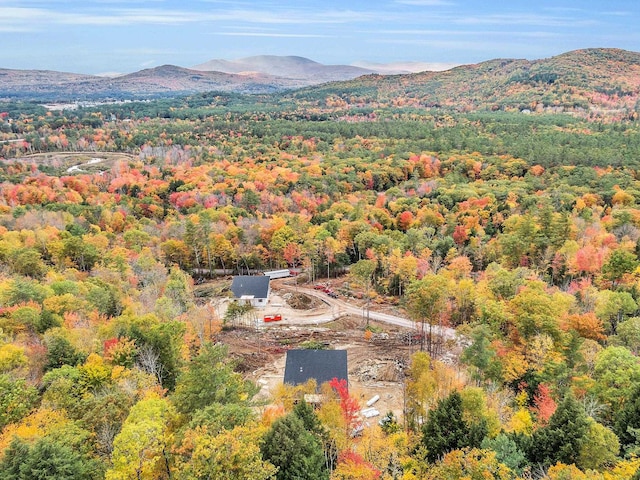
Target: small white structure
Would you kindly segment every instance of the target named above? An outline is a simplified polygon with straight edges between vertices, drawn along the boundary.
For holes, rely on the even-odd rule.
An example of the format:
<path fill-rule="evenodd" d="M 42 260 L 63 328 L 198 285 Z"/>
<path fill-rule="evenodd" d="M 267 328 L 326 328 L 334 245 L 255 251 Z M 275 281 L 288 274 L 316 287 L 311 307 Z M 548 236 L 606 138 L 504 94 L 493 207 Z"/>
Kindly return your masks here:
<path fill-rule="evenodd" d="M 291 275 L 291 271 L 287 269 L 283 269 L 281 270 L 268 271 L 264 272 L 264 275 L 269 277 L 270 279 L 274 279 L 290 277 Z"/>
<path fill-rule="evenodd" d="M 363 417 L 366 418 L 370 418 L 381 415 L 380 414 L 380 413 L 377 409 L 373 408 L 368 408 L 364 409 L 360 412 Z"/>
<path fill-rule="evenodd" d="M 376 394 L 376 395 L 367 401 L 366 404 L 367 407 L 370 407 L 376 403 L 380 398 L 380 396 Z"/>

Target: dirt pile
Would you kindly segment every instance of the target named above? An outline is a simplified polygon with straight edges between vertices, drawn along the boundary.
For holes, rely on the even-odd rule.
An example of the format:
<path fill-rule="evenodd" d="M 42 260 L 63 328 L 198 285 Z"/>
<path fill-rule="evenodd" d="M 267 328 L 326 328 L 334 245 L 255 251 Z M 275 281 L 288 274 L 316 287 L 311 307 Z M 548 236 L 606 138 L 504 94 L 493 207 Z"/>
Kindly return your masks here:
<path fill-rule="evenodd" d="M 324 305 L 321 301 L 316 298 L 307 295 L 303 293 L 295 292 L 289 292 L 282 295 L 282 297 L 291 308 L 298 310 L 309 310 L 320 307 Z"/>
<path fill-rule="evenodd" d="M 380 381 L 385 382 L 401 382 L 404 376 L 403 372 L 405 367 L 405 362 L 401 359 L 371 359 L 371 360 L 360 363 L 349 374 L 355 376 L 362 382 Z"/>

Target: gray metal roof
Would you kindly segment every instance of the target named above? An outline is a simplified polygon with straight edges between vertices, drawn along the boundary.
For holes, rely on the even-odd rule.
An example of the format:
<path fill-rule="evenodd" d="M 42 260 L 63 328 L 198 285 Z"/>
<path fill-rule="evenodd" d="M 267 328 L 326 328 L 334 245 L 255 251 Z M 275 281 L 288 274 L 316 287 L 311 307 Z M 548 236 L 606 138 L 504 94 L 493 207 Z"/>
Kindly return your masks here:
<path fill-rule="evenodd" d="M 235 276 L 231 286 L 231 290 L 235 298 L 247 297 L 262 298 L 268 298 L 270 277 L 266 276 Z"/>
<path fill-rule="evenodd" d="M 331 381 L 334 378 L 348 380 L 347 355 L 347 350 L 319 350 L 300 349 L 287 351 L 284 379 L 285 384 L 297 385 L 306 383 L 311 378 L 315 379 L 319 388 L 323 383 Z"/>

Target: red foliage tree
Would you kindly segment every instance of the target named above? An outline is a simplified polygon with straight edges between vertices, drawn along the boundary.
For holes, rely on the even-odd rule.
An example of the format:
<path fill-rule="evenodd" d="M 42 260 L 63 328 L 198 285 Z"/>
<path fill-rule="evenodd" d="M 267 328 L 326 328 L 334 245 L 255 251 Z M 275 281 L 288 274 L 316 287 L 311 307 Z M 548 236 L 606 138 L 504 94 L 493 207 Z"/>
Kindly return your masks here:
<path fill-rule="evenodd" d="M 454 232 L 452 236 L 454 241 L 457 245 L 461 245 L 465 243 L 468 239 L 469 237 L 467 232 L 464 226 L 460 225 L 459 225 L 455 227 Z"/>
<path fill-rule="evenodd" d="M 353 397 L 349 395 L 347 382 L 344 378 L 339 380 L 335 377 L 328 383 L 337 393 L 340 399 L 340 404 L 344 420 L 350 432 L 357 424 L 358 422 L 358 414 L 360 407 L 357 400 Z"/>
<path fill-rule="evenodd" d="M 604 258 L 606 253 L 606 249 L 594 247 L 593 245 L 586 245 L 586 246 L 577 251 L 575 261 L 577 272 L 595 273 L 600 271 L 604 263 Z"/>
<path fill-rule="evenodd" d="M 106 339 L 103 343 L 103 356 L 106 358 L 110 356 L 112 350 L 118 342 L 118 338 L 113 337 L 115 338 Z"/>
<path fill-rule="evenodd" d="M 534 396 L 534 406 L 532 409 L 536 416 L 541 427 L 547 424 L 550 418 L 556 410 L 557 406 L 555 402 L 551 396 L 549 387 L 545 383 L 540 383 L 538 386 L 537 392 Z"/>
<path fill-rule="evenodd" d="M 411 225 L 414 221 L 414 216 L 412 212 L 408 211 L 402 211 L 397 218 L 397 225 L 400 230 L 406 231 Z"/>

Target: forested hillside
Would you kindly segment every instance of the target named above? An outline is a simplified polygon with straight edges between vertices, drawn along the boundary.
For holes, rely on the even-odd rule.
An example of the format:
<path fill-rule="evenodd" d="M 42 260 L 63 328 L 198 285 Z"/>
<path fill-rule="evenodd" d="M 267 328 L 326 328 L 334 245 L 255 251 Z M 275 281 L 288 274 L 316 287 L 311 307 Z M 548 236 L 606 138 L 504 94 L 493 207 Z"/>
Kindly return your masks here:
<path fill-rule="evenodd" d="M 640 53 L 615 49 L 586 49 L 566 53 L 552 58 L 537 60 L 497 59 L 477 64 L 460 66 L 444 72 L 426 72 L 408 75 L 384 76 L 364 76 L 351 81 L 310 88 L 293 93 L 293 97 L 302 101 L 315 102 L 319 105 L 388 106 L 404 107 L 408 106 L 441 108 L 461 112 L 486 111 L 509 111 L 568 112 L 584 118 L 636 118 L 640 111 Z"/>
<path fill-rule="evenodd" d="M 182 99 L 57 112 L 26 104 L 7 104 L 0 122 L 0 479 L 64 478 L 149 479 L 445 479 L 471 478 L 638 479 L 640 438 L 640 125 L 632 116 L 583 119 L 563 114 L 489 112 L 468 114 L 419 106 L 316 102 L 300 94 L 265 98 L 207 94 Z M 325 400 L 315 411 L 300 399 L 314 387 L 280 388 L 266 403 L 253 401 L 259 388 L 245 377 L 219 340 L 226 325 L 209 302 L 213 293 L 197 283 L 219 282 L 218 273 L 302 267 L 304 278 L 341 277 L 353 292 L 369 297 L 373 308 L 390 305 L 419 324 L 456 328 L 464 351 L 431 335 L 404 370 L 406 403 L 402 417 L 388 415 L 359 432 L 357 413 L 364 403 L 339 384 L 324 388 Z"/>

